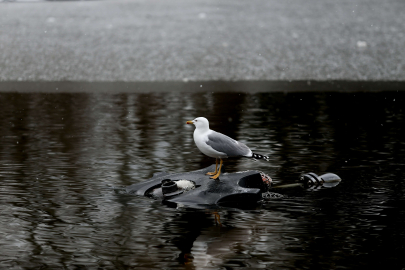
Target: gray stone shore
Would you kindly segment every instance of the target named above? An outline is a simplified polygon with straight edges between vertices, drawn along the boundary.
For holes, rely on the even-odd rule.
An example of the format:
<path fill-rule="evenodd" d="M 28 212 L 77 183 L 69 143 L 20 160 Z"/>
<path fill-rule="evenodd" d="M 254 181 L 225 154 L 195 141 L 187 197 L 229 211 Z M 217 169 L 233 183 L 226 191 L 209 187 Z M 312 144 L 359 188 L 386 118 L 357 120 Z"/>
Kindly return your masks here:
<path fill-rule="evenodd" d="M 192 0 L 149 1 L 144 0 L 118 1 L 41 2 L 0 2 L 0 80 L 7 81 L 191 81 L 218 80 L 230 81 L 255 80 L 355 80 L 405 81 L 405 2 L 401 0 L 256 0 L 252 1 L 234 0 L 208 1 Z"/>

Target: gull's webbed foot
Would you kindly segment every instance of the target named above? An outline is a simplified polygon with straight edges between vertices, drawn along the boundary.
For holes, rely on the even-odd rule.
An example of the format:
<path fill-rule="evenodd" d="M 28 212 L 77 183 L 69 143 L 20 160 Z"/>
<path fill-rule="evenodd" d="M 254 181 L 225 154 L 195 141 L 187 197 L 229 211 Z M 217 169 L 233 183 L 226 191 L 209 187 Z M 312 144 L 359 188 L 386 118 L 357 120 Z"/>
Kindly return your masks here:
<path fill-rule="evenodd" d="M 216 175 L 218 172 L 218 159 L 216 159 L 216 167 L 214 172 L 207 172 L 206 175 Z"/>

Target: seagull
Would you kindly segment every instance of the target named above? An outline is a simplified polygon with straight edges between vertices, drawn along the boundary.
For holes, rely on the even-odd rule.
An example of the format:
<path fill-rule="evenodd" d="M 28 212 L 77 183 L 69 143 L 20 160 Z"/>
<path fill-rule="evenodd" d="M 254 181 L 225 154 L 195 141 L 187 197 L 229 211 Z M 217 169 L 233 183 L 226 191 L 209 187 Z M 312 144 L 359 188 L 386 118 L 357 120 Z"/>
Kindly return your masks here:
<path fill-rule="evenodd" d="M 214 131 L 209 128 L 209 122 L 206 118 L 202 117 L 198 117 L 191 121 L 187 121 L 186 124 L 194 124 L 196 128 L 193 135 L 195 143 L 200 151 L 204 154 L 210 157 L 216 158 L 216 165 L 215 172 L 208 172 L 207 175 L 212 175 L 211 179 L 217 179 L 221 173 L 221 169 L 223 162 L 222 158 L 235 157 L 243 157 L 259 159 L 264 159 L 267 161 L 271 158 L 258 154 L 253 153 L 246 145 L 218 132 Z M 218 170 L 218 159 L 220 159 L 220 165 Z"/>

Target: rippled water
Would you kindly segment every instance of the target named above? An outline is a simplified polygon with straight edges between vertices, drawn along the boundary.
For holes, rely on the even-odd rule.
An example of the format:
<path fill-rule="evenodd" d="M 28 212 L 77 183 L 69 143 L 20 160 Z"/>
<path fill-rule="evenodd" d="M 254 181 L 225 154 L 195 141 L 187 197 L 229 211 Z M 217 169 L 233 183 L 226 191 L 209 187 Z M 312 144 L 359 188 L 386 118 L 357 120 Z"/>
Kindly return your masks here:
<path fill-rule="evenodd" d="M 254 269 L 358 269 L 371 266 L 397 270 L 405 266 L 405 216 L 404 183 L 405 147 L 404 92 L 384 92 L 380 93 L 145 93 L 126 93 L 122 94 L 92 93 L 55 94 L 47 93 L 0 93 L 0 208 L 0 267 L 10 269 L 198 269 L 204 268 L 223 269 L 247 268 Z M 294 183 L 302 172 L 334 172 L 342 177 L 342 183 L 334 188 L 313 191 L 297 188 L 282 190 L 284 198 L 271 200 L 254 210 L 217 210 L 221 220 L 216 221 L 212 210 L 174 209 L 148 198 L 119 193 L 114 190 L 151 178 L 153 173 L 161 171 L 178 172 L 194 170 L 211 165 L 215 160 L 204 156 L 197 150 L 192 138 L 193 128 L 184 123 L 198 116 L 205 116 L 210 120 L 211 128 L 242 141 L 256 152 L 272 156 L 270 163 L 236 159 L 225 161 L 227 171 L 255 169 L 269 173 L 276 184 Z"/>

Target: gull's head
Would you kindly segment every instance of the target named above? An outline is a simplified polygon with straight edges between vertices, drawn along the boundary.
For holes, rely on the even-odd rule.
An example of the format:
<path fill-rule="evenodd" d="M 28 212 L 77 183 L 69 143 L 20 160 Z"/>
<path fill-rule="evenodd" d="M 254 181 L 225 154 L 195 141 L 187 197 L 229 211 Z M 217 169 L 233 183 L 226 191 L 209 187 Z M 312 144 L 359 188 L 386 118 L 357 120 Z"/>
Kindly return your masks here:
<path fill-rule="evenodd" d="M 188 121 L 185 123 L 189 124 L 193 124 L 195 125 L 197 129 L 209 129 L 209 123 L 207 119 L 203 117 L 198 117 L 191 121 Z"/>

